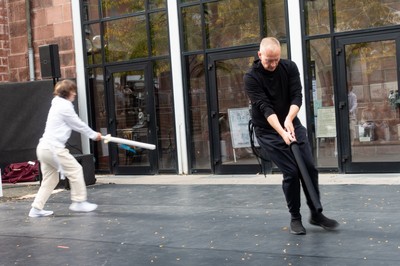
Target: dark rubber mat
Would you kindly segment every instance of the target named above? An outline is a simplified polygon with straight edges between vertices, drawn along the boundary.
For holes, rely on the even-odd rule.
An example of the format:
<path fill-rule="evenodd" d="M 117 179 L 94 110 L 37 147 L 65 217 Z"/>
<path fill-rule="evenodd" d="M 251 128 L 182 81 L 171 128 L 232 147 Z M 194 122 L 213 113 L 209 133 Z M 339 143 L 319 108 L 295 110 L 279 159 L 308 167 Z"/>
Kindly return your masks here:
<path fill-rule="evenodd" d="M 54 216 L 39 218 L 29 218 L 28 214 L 32 200 L 28 200 L 0 203 L 0 265 L 194 265 L 387 265 L 398 265 L 400 261 L 400 186 L 378 185 L 326 185 L 320 187 L 325 216 L 339 220 L 340 226 L 337 231 L 330 232 L 308 224 L 309 212 L 303 196 L 302 207 L 303 222 L 308 234 L 301 236 L 291 235 L 288 230 L 289 216 L 280 185 L 132 185 L 101 184 L 88 187 L 88 200 L 100 205 L 93 213 L 72 213 L 68 208 L 70 201 L 70 190 L 52 195 L 45 208 L 54 211 Z"/>

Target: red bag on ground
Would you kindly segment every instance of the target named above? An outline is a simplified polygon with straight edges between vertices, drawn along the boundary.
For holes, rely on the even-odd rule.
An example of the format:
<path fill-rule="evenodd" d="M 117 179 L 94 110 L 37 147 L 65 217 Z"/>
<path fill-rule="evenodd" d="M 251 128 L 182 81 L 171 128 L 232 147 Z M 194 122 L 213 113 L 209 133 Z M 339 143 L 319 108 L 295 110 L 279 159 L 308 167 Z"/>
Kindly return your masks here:
<path fill-rule="evenodd" d="M 29 182 L 33 182 L 38 180 L 39 174 L 39 162 L 37 161 L 27 161 L 29 162 L 13 163 L 5 167 L 4 172 L 2 176 L 2 183 L 6 183 Z"/>

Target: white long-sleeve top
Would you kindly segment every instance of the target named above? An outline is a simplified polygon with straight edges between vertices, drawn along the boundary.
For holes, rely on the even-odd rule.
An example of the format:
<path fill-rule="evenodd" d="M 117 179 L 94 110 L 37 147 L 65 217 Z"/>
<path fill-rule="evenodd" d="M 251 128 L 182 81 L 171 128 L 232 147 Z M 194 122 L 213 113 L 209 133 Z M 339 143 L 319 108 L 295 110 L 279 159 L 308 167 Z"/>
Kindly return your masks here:
<path fill-rule="evenodd" d="M 74 109 L 72 102 L 59 96 L 55 96 L 52 101 L 50 110 L 49 111 L 47 119 L 44 133 L 40 141 L 44 141 L 50 144 L 55 147 L 64 148 L 66 143 L 70 137 L 73 130 L 85 135 L 91 139 L 95 140 L 97 137 L 97 132 L 93 131 L 89 126 L 80 119 Z"/>

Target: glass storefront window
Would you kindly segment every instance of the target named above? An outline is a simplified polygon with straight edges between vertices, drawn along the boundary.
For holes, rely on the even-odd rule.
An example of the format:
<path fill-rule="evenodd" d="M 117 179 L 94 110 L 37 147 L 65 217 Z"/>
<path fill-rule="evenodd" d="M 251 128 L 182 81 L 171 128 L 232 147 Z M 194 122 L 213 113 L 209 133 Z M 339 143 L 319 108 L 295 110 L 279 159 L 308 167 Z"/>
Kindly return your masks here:
<path fill-rule="evenodd" d="M 225 0 L 221 1 L 204 4 L 204 9 L 206 33 L 207 48 L 218 48 L 235 46 L 255 43 L 259 41 L 259 37 L 260 21 L 258 9 L 258 0 L 249 0 L 245 1 L 237 0 Z"/>
<path fill-rule="evenodd" d="M 101 64 L 102 62 L 102 48 L 100 30 L 100 23 L 95 23 L 97 24 L 85 25 L 85 31 L 86 51 L 87 61 L 89 65 L 97 64 Z"/>
<path fill-rule="evenodd" d="M 264 35 L 277 37 L 279 39 L 283 39 L 287 37 L 286 31 L 285 6 L 284 1 L 280 0 L 268 0 L 264 2 L 263 15 L 265 19 L 264 23 L 260 22 L 259 0 L 251 0 L 247 1 L 235 0 L 224 0 L 207 3 L 185 7 L 182 8 L 182 12 L 184 47 L 185 51 L 203 50 L 202 25 L 205 25 L 205 29 L 207 48 L 222 48 L 249 44 L 258 43 L 260 38 L 260 25 L 264 24 Z"/>
<path fill-rule="evenodd" d="M 337 145 L 335 117 L 334 96 L 331 50 L 331 43 L 329 38 L 311 40 L 307 42 L 307 48 L 309 52 L 309 68 L 307 72 L 309 73 L 312 87 L 310 91 L 311 112 L 313 113 L 314 119 L 310 122 L 313 124 L 312 128 L 315 128 L 314 136 L 315 142 L 315 157 L 318 167 L 338 167 L 337 156 Z"/>
<path fill-rule="evenodd" d="M 164 8 L 166 7 L 166 0 L 149 0 L 149 9 L 153 9 Z"/>
<path fill-rule="evenodd" d="M 243 134 L 248 134 L 248 123 L 249 117 L 250 107 L 249 100 L 244 89 L 243 77 L 255 60 L 255 56 L 226 59 L 215 60 L 217 97 L 218 102 L 219 128 L 219 140 L 221 152 L 221 158 L 222 164 L 229 165 L 252 164 L 258 164 L 250 144 L 243 144 Z M 239 125 L 244 121 L 245 126 L 243 132 Z"/>
<path fill-rule="evenodd" d="M 281 58 L 288 59 L 288 48 L 287 43 L 281 42 Z"/>
<path fill-rule="evenodd" d="M 347 77 L 347 83 L 351 89 L 355 96 L 357 105 L 353 112 L 353 121 L 350 119 L 349 126 L 351 135 L 352 157 L 352 162 L 366 162 L 375 161 L 398 162 L 400 158 L 398 151 L 399 139 L 399 124 L 400 122 L 398 110 L 394 102 L 398 88 L 397 71 L 396 40 L 385 40 L 387 41 L 363 42 L 351 44 L 345 46 Z"/>
<path fill-rule="evenodd" d="M 158 162 L 159 170 L 176 171 L 176 140 L 174 124 L 171 67 L 168 58 L 170 41 L 168 37 L 168 20 L 165 0 L 96 0 L 83 0 L 83 6 L 86 6 L 84 28 L 87 36 L 86 44 L 88 75 L 92 97 L 94 122 L 99 131 L 115 130 L 107 122 L 105 104 L 109 104 L 108 111 L 112 112 L 121 105 L 111 103 L 115 98 L 109 95 L 108 101 L 104 92 L 115 89 L 111 81 L 104 82 L 103 71 L 110 71 L 117 82 L 119 73 L 132 71 L 122 67 L 126 64 L 136 65 L 145 61 L 148 67 L 145 71 L 152 71 L 149 67 L 153 65 L 152 74 L 146 75 L 149 86 L 148 91 L 154 91 L 154 109 L 157 120 L 151 132 L 157 132 Z M 207 86 L 210 80 L 205 76 L 206 67 L 207 49 L 218 49 L 223 52 L 228 51 L 230 47 L 248 46 L 255 50 L 254 45 L 258 45 L 261 37 L 274 36 L 282 41 L 282 58 L 288 58 L 287 34 L 286 9 L 287 1 L 281 0 L 221 0 L 217 1 L 181 0 L 177 4 L 180 9 L 182 31 L 181 35 L 184 52 L 192 52 L 185 57 L 185 67 L 187 76 L 185 81 L 187 96 L 189 122 L 188 135 L 190 150 L 191 171 L 209 171 L 214 168 L 210 159 L 214 154 L 209 150 L 214 140 L 209 127 L 210 123 Z M 113 164 L 109 161 L 108 152 L 102 143 L 96 143 L 96 148 L 101 158 L 99 170 L 113 170 Z M 225 72 L 221 68 L 216 60 L 217 76 L 225 77 L 232 76 L 231 82 L 238 85 L 238 90 L 241 90 L 240 83 L 242 79 L 241 67 L 238 75 L 235 71 Z M 225 57 L 224 62 L 228 62 L 233 66 L 239 65 L 239 60 Z M 221 88 L 228 86 L 219 79 L 217 85 Z M 223 112 L 229 107 L 229 102 L 225 102 Z M 122 119 L 120 115 L 117 120 L 122 124 Z M 155 56 L 163 58 L 157 62 Z M 142 71 L 133 67 L 133 71 Z M 242 106 L 247 106 L 247 102 L 243 102 Z M 227 143 L 229 139 L 221 139 Z M 172 40 L 173 43 L 180 40 Z M 244 153 L 250 153 L 247 149 Z"/>
<path fill-rule="evenodd" d="M 99 19 L 99 7 L 98 0 L 83 0 L 83 17 L 84 21 L 94 20 Z"/>
<path fill-rule="evenodd" d="M 176 167 L 176 142 L 174 122 L 173 101 L 173 96 L 171 74 L 170 63 L 166 60 L 162 60 L 154 62 L 153 72 L 154 80 L 154 89 L 155 97 L 157 122 L 158 132 L 157 131 L 158 148 L 160 151 L 159 164 L 160 170 L 174 170 Z"/>
<path fill-rule="evenodd" d="M 306 34 L 312 36 L 312 35 L 325 34 L 330 33 L 330 28 L 329 5 L 329 0 L 306 0 L 305 3 L 305 21 L 306 25 L 305 26 Z"/>
<path fill-rule="evenodd" d="M 111 80 L 109 89 L 112 93 L 114 99 L 110 103 L 111 110 L 110 117 L 115 117 L 115 130 L 111 129 L 117 137 L 146 143 L 150 143 L 149 125 L 148 121 L 149 114 L 148 110 L 153 103 L 152 98 L 148 97 L 152 90 L 146 88 L 146 84 L 149 84 L 145 69 L 141 67 L 133 68 L 128 67 L 117 69 L 111 73 L 109 80 Z M 115 166 L 122 167 L 141 167 L 150 166 L 150 158 L 148 149 L 142 150 L 135 147 L 128 147 L 120 145 L 116 146 L 109 146 L 113 154 L 113 162 L 115 162 Z"/>
<path fill-rule="evenodd" d="M 260 22 L 259 0 L 250 0 L 246 1 L 236 0 L 222 0 L 213 2 L 183 7 L 182 12 L 184 47 L 185 51 L 194 51 L 203 49 L 203 37 L 202 25 L 205 25 L 206 44 L 208 49 L 223 48 L 258 43 L 260 39 L 260 26 L 262 23 L 265 27 L 263 32 L 265 36 L 273 36 L 282 39 L 286 38 L 285 3 L 281 0 L 271 0 L 263 1 L 263 9 L 264 23 Z"/>
<path fill-rule="evenodd" d="M 108 125 L 106 103 L 106 92 L 104 88 L 104 77 L 102 68 L 89 68 L 88 71 L 89 89 L 91 100 L 92 105 L 92 110 L 96 110 L 92 114 L 92 118 L 95 122 L 96 128 L 95 130 L 102 133 L 102 135 L 107 135 L 108 131 L 107 130 Z M 108 144 L 105 144 L 101 141 L 97 142 L 94 142 L 95 148 L 97 152 L 96 168 L 100 170 L 109 171 L 109 155 Z"/>
<path fill-rule="evenodd" d="M 188 77 L 189 103 L 190 117 L 191 125 L 190 123 L 191 149 L 191 160 L 193 169 L 211 169 L 210 160 L 210 151 L 208 119 L 209 119 L 208 114 L 206 89 L 204 67 L 204 55 L 194 55 L 186 57 L 186 62 Z"/>
<path fill-rule="evenodd" d="M 202 32 L 202 21 L 201 17 L 200 6 L 194 6 L 182 8 L 183 33 L 184 51 L 194 51 L 203 49 Z"/>
<path fill-rule="evenodd" d="M 359 1 L 337 0 L 334 3 L 335 25 L 335 32 L 349 31 L 353 30 L 366 29 L 392 25 L 396 25 L 400 24 L 400 3 L 396 0 L 367 0 Z"/>
<path fill-rule="evenodd" d="M 287 36 L 286 29 L 285 6 L 284 1 L 280 0 L 266 0 L 264 3 L 264 9 L 265 27 L 264 31 L 267 35 L 265 36 L 272 36 L 279 39 L 286 38 Z M 256 31 L 253 33 L 257 35 Z"/>
<path fill-rule="evenodd" d="M 123 61 L 137 58 L 146 57 L 148 56 L 147 34 L 145 15 L 132 17 L 111 21 L 104 22 L 104 32 L 105 52 L 106 62 Z"/>
<path fill-rule="evenodd" d="M 161 55 L 167 55 L 169 52 L 168 26 L 168 24 L 167 16 L 166 12 L 158 12 L 150 14 L 150 28 L 152 48 L 152 55 L 156 56 Z"/>
<path fill-rule="evenodd" d="M 102 7 L 103 17 L 113 17 L 120 16 L 126 14 L 131 14 L 133 13 L 145 11 L 145 0 L 137 0 L 133 1 L 129 0 L 102 0 Z"/>

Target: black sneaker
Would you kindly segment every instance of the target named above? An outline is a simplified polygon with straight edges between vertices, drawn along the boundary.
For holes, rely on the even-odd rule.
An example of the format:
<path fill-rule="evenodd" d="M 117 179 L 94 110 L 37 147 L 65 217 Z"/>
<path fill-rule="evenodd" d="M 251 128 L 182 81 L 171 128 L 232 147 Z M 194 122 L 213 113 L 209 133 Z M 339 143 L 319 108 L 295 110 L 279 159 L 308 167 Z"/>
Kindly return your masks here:
<path fill-rule="evenodd" d="M 339 224 L 336 220 L 330 219 L 326 217 L 321 213 L 315 213 L 311 215 L 309 222 L 313 225 L 320 226 L 326 230 L 332 230 L 336 229 L 339 225 Z"/>
<path fill-rule="evenodd" d="M 306 234 L 306 230 L 302 224 L 302 221 L 299 219 L 292 219 L 290 223 L 290 233 L 296 235 L 304 235 Z"/>

